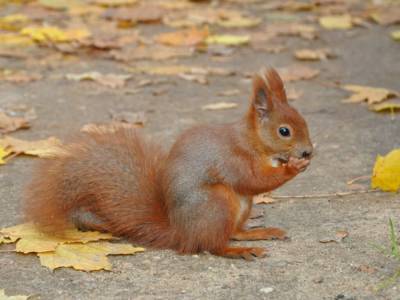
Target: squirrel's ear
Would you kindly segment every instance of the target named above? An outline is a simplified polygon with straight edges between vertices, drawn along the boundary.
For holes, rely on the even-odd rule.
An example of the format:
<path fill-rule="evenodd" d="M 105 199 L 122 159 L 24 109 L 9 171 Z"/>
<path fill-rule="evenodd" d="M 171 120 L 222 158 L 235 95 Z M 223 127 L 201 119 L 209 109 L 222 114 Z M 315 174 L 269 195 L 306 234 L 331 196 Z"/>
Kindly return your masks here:
<path fill-rule="evenodd" d="M 283 82 L 281 78 L 276 70 L 272 68 L 271 68 L 266 71 L 265 72 L 266 83 L 273 96 L 272 98 L 274 98 L 271 100 L 276 101 L 287 102 L 286 92 L 285 91 Z"/>
<path fill-rule="evenodd" d="M 253 76 L 253 86 L 252 105 L 261 120 L 268 118 L 268 114 L 273 110 L 273 104 L 271 98 L 271 91 L 266 84 L 265 79 L 258 75 Z"/>

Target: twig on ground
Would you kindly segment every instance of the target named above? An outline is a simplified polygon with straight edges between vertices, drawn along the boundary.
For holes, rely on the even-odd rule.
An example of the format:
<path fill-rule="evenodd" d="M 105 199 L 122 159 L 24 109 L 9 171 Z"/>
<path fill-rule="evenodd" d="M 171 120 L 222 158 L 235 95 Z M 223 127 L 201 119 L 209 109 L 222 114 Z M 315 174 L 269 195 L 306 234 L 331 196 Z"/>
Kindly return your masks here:
<path fill-rule="evenodd" d="M 319 194 L 299 195 L 292 195 L 294 196 L 286 195 L 272 195 L 271 197 L 274 199 L 288 199 L 295 198 L 299 199 L 310 198 L 321 198 L 338 197 L 342 197 L 350 195 L 361 194 L 369 193 L 380 192 L 380 190 L 374 189 L 368 189 L 370 190 L 352 191 L 345 192 L 325 193 Z"/>

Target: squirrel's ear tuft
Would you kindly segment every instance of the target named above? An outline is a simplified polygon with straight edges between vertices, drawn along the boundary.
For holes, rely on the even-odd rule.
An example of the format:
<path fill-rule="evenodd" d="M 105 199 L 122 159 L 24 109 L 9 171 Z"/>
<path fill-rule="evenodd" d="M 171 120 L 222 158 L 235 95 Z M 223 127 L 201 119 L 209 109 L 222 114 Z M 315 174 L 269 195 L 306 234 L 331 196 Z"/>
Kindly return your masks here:
<path fill-rule="evenodd" d="M 253 87 L 252 104 L 257 114 L 261 120 L 268 118 L 268 114 L 273 110 L 273 104 L 271 98 L 271 91 L 267 85 L 265 79 L 259 75 L 255 75 L 253 79 Z"/>
<path fill-rule="evenodd" d="M 287 102 L 286 92 L 285 91 L 283 82 L 277 71 L 273 68 L 269 68 L 265 73 L 266 83 L 269 89 L 274 97 L 274 100 L 282 101 L 283 102 Z"/>

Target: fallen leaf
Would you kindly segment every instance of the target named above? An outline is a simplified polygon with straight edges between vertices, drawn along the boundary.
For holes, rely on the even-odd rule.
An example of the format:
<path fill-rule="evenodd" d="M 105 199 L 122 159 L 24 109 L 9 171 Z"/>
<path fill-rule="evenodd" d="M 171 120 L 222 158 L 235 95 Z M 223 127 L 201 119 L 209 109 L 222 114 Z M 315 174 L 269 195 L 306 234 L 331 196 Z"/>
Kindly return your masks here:
<path fill-rule="evenodd" d="M 376 11 L 371 13 L 371 18 L 377 23 L 381 25 L 387 25 L 396 24 L 400 23 L 400 6 L 385 6 L 387 7 L 382 7 Z"/>
<path fill-rule="evenodd" d="M 232 96 L 240 94 L 240 90 L 236 89 L 231 89 L 233 90 L 228 90 L 222 91 L 218 93 L 218 96 Z"/>
<path fill-rule="evenodd" d="M 206 41 L 206 40 L 209 35 L 209 31 L 207 26 L 201 29 L 193 28 L 186 30 L 164 33 L 159 35 L 155 38 L 157 42 L 167 45 L 172 46 L 195 46 L 202 43 Z"/>
<path fill-rule="evenodd" d="M 8 296 L 5 294 L 5 290 L 4 289 L 0 289 L 0 299 L 3 300 L 27 300 L 31 297 L 29 296 L 20 295 L 12 296 Z"/>
<path fill-rule="evenodd" d="M 0 229 L 0 243 L 11 243 L 16 242 L 16 251 L 22 253 L 35 253 L 39 256 L 41 264 L 53 270 L 62 267 L 71 267 L 78 270 L 91 271 L 104 269 L 111 270 L 111 265 L 107 258 L 107 255 L 132 254 L 144 251 L 144 248 L 138 247 L 134 247 L 130 244 L 110 243 L 102 240 L 113 240 L 114 238 L 111 234 L 92 231 L 82 232 L 76 229 L 68 229 L 58 235 L 50 235 L 41 231 L 31 223 L 24 223 L 16 226 Z"/>
<path fill-rule="evenodd" d="M 30 20 L 26 15 L 20 14 L 12 14 L 0 18 L 0 29 L 10 31 L 18 31 L 28 24 Z"/>
<path fill-rule="evenodd" d="M 89 80 L 94 81 L 102 85 L 112 88 L 119 88 L 125 86 L 127 80 L 131 78 L 132 77 L 131 75 L 121 74 L 114 74 L 110 73 L 108 74 L 104 74 L 94 71 L 90 72 L 78 74 L 67 74 L 66 77 L 67 79 L 77 81 Z"/>
<path fill-rule="evenodd" d="M 15 155 L 23 154 L 42 157 L 52 157 L 63 152 L 61 148 L 61 142 L 56 138 L 52 137 L 43 140 L 29 141 L 19 139 L 8 136 L 4 136 L 4 137 L 0 139 L 0 147 L 1 147 L 12 154 L 17 154 Z"/>
<path fill-rule="evenodd" d="M 353 25 L 351 16 L 347 14 L 343 14 L 345 15 L 339 15 L 323 16 L 319 18 L 319 21 L 320 25 L 326 29 L 339 29 L 344 30 L 352 28 Z"/>
<path fill-rule="evenodd" d="M 19 70 L 4 69 L 0 71 L 0 80 L 1 80 L 14 83 L 26 83 L 39 80 L 43 77 L 39 74 L 33 73 L 27 73 L 26 71 L 20 70 Z"/>
<path fill-rule="evenodd" d="M 204 110 L 219 110 L 235 108 L 239 105 L 237 103 L 229 102 L 216 102 L 218 103 L 207 104 L 209 105 L 205 105 L 201 108 Z"/>
<path fill-rule="evenodd" d="M 0 45 L 3 47 L 13 48 L 16 47 L 20 48 L 21 47 L 26 47 L 34 45 L 34 42 L 29 37 L 18 35 L 20 34 L 8 33 L 0 33 Z"/>
<path fill-rule="evenodd" d="M 150 47 L 145 46 L 141 46 L 132 48 L 124 48 L 121 50 L 113 50 L 109 53 L 113 58 L 120 61 L 143 60 L 167 60 L 173 58 L 184 57 L 188 57 L 192 56 L 194 52 L 192 48 L 182 47 L 177 48 L 175 47 L 170 47 L 159 45 L 154 45 Z"/>
<path fill-rule="evenodd" d="M 280 68 L 278 68 L 278 72 L 280 75 L 283 81 L 288 82 L 292 81 L 305 80 L 311 79 L 315 77 L 319 74 L 319 70 L 310 67 L 299 65 L 291 65 L 291 66 Z"/>
<path fill-rule="evenodd" d="M 389 153 L 385 156 L 378 155 L 374 166 L 373 171 L 371 183 L 371 188 L 378 188 L 383 191 L 390 192 L 395 192 L 399 191 L 400 187 L 400 149 L 394 149 Z"/>
<path fill-rule="evenodd" d="M 137 125 L 141 127 L 143 127 L 147 119 L 144 112 L 131 112 L 125 111 L 117 112 L 111 111 L 111 116 L 113 121 L 118 122 L 127 123 Z"/>
<path fill-rule="evenodd" d="M 263 39 L 263 35 L 267 39 L 271 39 L 272 37 L 279 36 L 289 36 L 300 37 L 309 40 L 315 39 L 318 37 L 317 28 L 312 25 L 296 22 L 279 22 L 275 23 L 272 23 L 266 26 L 265 30 L 259 33 L 260 37 L 257 38 Z"/>
<path fill-rule="evenodd" d="M 112 266 L 107 257 L 107 255 L 126 255 L 144 251 L 146 249 L 139 247 L 134 247 L 129 244 L 117 244 L 106 242 L 96 242 L 98 243 L 76 244 L 62 244 L 57 247 L 54 252 L 40 253 L 38 254 L 41 264 L 52 270 L 62 267 L 71 267 L 77 270 L 88 271 L 107 270 L 111 270 Z"/>
<path fill-rule="evenodd" d="M 246 35 L 232 35 L 226 34 L 224 35 L 212 35 L 207 38 L 206 41 L 207 44 L 218 44 L 228 46 L 239 46 L 248 44 L 250 41 L 250 36 Z"/>
<path fill-rule="evenodd" d="M 132 68 L 127 68 L 128 71 L 135 73 L 144 73 L 154 75 L 174 75 L 179 76 L 179 74 L 190 74 L 209 75 L 230 76 L 236 74 L 236 72 L 232 70 L 225 69 L 214 67 L 205 67 L 207 68 L 193 66 L 181 65 L 165 65 L 161 66 L 143 65 L 137 65 Z"/>
<path fill-rule="evenodd" d="M 0 165 L 4 164 L 6 163 L 5 158 L 10 155 L 10 151 L 6 150 L 2 147 L 0 147 Z M 0 237 L 0 245 L 1 243 L 1 235 Z"/>
<path fill-rule="evenodd" d="M 357 269 L 358 271 L 370 274 L 372 274 L 376 272 L 376 269 L 370 266 L 366 265 L 360 265 Z"/>
<path fill-rule="evenodd" d="M 326 59 L 335 57 L 331 50 L 325 48 L 323 49 L 305 49 L 295 50 L 294 55 L 297 59 L 302 60 L 309 60 L 313 61 L 320 60 L 326 60 Z"/>
<path fill-rule="evenodd" d="M 295 89 L 293 88 L 290 88 L 286 89 L 286 95 L 288 100 L 296 100 L 300 98 L 303 94 L 303 92 Z"/>
<path fill-rule="evenodd" d="M 214 23 L 222 27 L 231 28 L 243 28 L 254 27 L 260 24 L 261 23 L 261 19 L 254 16 L 247 17 L 242 14 L 241 12 L 232 10 L 221 10 L 217 12 L 218 16 Z"/>
<path fill-rule="evenodd" d="M 375 103 L 368 106 L 369 109 L 376 112 L 390 112 L 392 113 L 400 110 L 400 99 L 396 98 L 398 99 L 395 99 L 387 100 L 381 103 Z"/>
<path fill-rule="evenodd" d="M 181 73 L 183 74 L 178 74 L 178 78 L 179 77 L 188 81 L 196 82 L 202 84 L 208 84 L 208 80 L 206 76 L 206 74 L 193 74 Z"/>
<path fill-rule="evenodd" d="M 27 119 L 20 117 L 11 117 L 6 114 L 5 113 L 0 111 L 0 132 L 3 133 L 7 133 L 15 131 L 19 129 L 26 129 L 30 127 L 29 121 Z"/>
<path fill-rule="evenodd" d="M 366 86 L 354 85 L 345 85 L 341 88 L 355 93 L 348 98 L 343 100 L 344 103 L 358 103 L 366 101 L 369 105 L 382 102 L 384 100 L 399 96 L 397 92 L 383 88 L 379 88 Z"/>
<path fill-rule="evenodd" d="M 19 32 L 23 35 L 28 36 L 33 40 L 40 43 L 42 42 L 46 42 L 61 43 L 65 42 L 78 41 L 86 38 L 90 36 L 90 32 L 86 29 L 63 29 L 53 26 L 44 26 L 42 27 L 28 27 L 24 28 Z"/>
<path fill-rule="evenodd" d="M 138 2 L 138 0 L 91 0 L 92 3 L 97 4 L 102 6 L 111 7 L 123 6 L 132 5 Z"/>
<path fill-rule="evenodd" d="M 256 204 L 268 204 L 275 203 L 276 201 L 276 200 L 270 197 L 270 193 L 265 193 L 253 197 L 253 203 Z"/>
<path fill-rule="evenodd" d="M 400 30 L 395 31 L 391 32 L 391 36 L 393 40 L 398 41 L 400 41 Z"/>
<path fill-rule="evenodd" d="M 340 230 L 336 232 L 334 237 L 323 238 L 318 241 L 321 243 L 329 243 L 334 242 L 338 243 L 343 242 L 341 241 L 349 235 L 350 234 L 346 231 L 344 230 Z"/>
<path fill-rule="evenodd" d="M 160 22 L 162 18 L 165 13 L 165 11 L 162 7 L 154 5 L 142 4 L 144 5 L 140 5 L 133 7 L 128 7 L 130 8 L 125 7 L 109 9 L 102 16 L 108 19 L 115 20 L 122 22 L 126 26 L 119 26 L 122 27 L 129 27 L 135 24 L 140 23 L 146 23 L 144 24 L 152 23 L 156 23 Z"/>

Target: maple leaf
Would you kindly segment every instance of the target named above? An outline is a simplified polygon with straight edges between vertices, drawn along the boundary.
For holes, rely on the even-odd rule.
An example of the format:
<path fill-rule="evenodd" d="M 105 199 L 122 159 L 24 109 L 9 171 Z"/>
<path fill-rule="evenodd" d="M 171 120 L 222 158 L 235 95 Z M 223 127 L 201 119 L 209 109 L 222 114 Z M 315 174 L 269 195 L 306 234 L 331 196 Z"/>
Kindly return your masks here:
<path fill-rule="evenodd" d="M 400 149 L 394 149 L 385 156 L 378 155 L 374 166 L 373 171 L 371 183 L 371 188 L 378 188 L 384 191 L 393 192 L 399 191 L 400 187 Z"/>
<path fill-rule="evenodd" d="M 11 243 L 16 242 L 16 251 L 22 253 L 35 253 L 39 256 L 41 264 L 53 270 L 62 267 L 71 267 L 77 270 L 91 271 L 104 269 L 111 270 L 111 265 L 106 255 L 132 254 L 144 251 L 144 248 L 134 246 L 127 244 L 105 242 L 104 240 L 111 240 L 115 239 L 111 234 L 92 231 L 88 231 L 82 232 L 76 229 L 68 229 L 57 235 L 52 235 L 43 232 L 31 223 L 26 223 L 6 228 L 0 229 L 0 243 Z"/>
<path fill-rule="evenodd" d="M 57 139 L 53 137 L 48 138 L 48 139 L 32 141 L 27 141 L 15 138 L 9 136 L 5 136 L 0 139 L 0 146 L 11 154 L 17 154 L 15 155 L 23 154 L 36 156 L 43 157 L 52 157 L 59 154 L 64 153 L 61 147 L 61 142 Z"/>
<path fill-rule="evenodd" d="M 358 103 L 366 101 L 369 105 L 381 102 L 387 99 L 399 96 L 397 92 L 387 89 L 383 88 L 379 88 L 366 86 L 354 85 L 345 85 L 341 88 L 355 93 L 348 98 L 343 100 L 343 102 L 348 103 Z"/>

